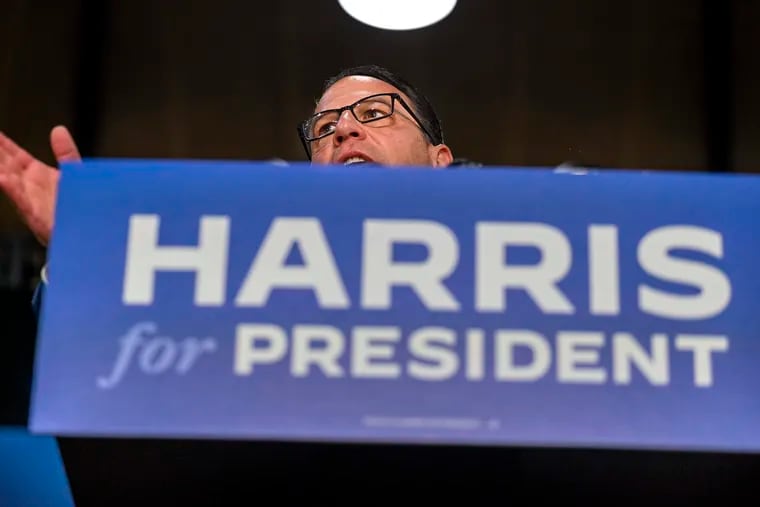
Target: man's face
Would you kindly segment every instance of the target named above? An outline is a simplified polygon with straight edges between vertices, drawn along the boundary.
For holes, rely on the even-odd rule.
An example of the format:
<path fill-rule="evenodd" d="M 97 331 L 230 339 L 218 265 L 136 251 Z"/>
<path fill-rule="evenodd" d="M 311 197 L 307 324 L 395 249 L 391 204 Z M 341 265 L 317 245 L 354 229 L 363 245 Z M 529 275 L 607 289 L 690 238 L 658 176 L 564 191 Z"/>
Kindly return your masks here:
<path fill-rule="evenodd" d="M 444 145 L 432 146 L 419 126 L 404 107 L 397 102 L 392 116 L 377 122 L 363 124 L 356 119 L 349 110 L 343 111 L 335 126 L 334 133 L 324 138 L 311 142 L 313 164 L 339 164 L 360 159 L 383 165 L 401 165 L 442 167 L 451 163 L 452 157 L 449 148 Z M 316 107 L 315 112 L 343 107 L 368 96 L 380 93 L 399 93 L 412 108 L 411 101 L 399 90 L 382 80 L 365 76 L 349 76 L 338 81 L 324 93 Z"/>

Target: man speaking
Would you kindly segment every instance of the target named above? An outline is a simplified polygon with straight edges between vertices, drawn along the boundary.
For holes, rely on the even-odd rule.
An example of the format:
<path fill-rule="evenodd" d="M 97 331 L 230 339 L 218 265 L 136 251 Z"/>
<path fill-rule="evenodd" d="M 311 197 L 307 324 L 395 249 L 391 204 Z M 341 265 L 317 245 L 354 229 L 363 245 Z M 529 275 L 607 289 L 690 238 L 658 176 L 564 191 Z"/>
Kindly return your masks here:
<path fill-rule="evenodd" d="M 298 133 L 308 158 L 314 164 L 347 164 L 370 163 L 389 166 L 420 166 L 443 167 L 451 165 L 453 161 L 452 150 L 444 143 L 440 121 L 432 105 L 413 85 L 386 69 L 373 65 L 346 69 L 327 80 L 313 114 L 298 125 Z M 55 168 L 47 165 L 27 152 L 0 131 L 0 187 L 9 196 L 25 222 L 40 242 L 47 247 L 54 227 L 54 213 L 60 172 Z M 51 130 L 50 139 L 52 152 L 59 163 L 80 161 L 81 157 L 72 136 L 64 126 L 57 126 Z M 47 283 L 47 268 L 42 271 L 43 285 Z M 35 308 L 39 305 L 40 291 L 35 293 Z"/>

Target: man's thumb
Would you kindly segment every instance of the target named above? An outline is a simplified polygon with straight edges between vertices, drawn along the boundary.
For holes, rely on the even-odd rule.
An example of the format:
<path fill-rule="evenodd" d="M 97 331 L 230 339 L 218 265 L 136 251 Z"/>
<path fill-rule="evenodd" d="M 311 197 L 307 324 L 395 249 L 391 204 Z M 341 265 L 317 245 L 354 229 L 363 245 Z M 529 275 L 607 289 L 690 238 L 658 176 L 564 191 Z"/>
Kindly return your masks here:
<path fill-rule="evenodd" d="M 51 148 L 56 159 L 59 163 L 64 162 L 76 162 L 81 160 L 81 157 L 77 147 L 70 133 L 66 127 L 62 126 L 57 126 L 52 129 L 50 136 Z"/>

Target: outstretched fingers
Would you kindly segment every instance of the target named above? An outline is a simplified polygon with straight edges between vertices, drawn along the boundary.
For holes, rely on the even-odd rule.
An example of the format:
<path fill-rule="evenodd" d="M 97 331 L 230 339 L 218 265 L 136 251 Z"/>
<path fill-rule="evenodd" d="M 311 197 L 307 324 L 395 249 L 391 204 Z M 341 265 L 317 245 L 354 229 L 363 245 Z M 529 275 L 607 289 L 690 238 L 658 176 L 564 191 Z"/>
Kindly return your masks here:
<path fill-rule="evenodd" d="M 0 174 L 9 174 L 22 172 L 30 166 L 34 160 L 32 156 L 2 132 L 0 132 Z"/>
<path fill-rule="evenodd" d="M 71 161 L 76 162 L 81 161 L 81 156 L 72 136 L 66 127 L 58 125 L 51 130 L 50 138 L 51 148 L 58 163 Z"/>
<path fill-rule="evenodd" d="M 18 158 L 18 153 L 23 150 L 2 132 L 0 132 L 0 188 L 18 205 L 24 206 L 23 197 L 23 183 L 20 176 L 23 170 L 23 167 Z"/>

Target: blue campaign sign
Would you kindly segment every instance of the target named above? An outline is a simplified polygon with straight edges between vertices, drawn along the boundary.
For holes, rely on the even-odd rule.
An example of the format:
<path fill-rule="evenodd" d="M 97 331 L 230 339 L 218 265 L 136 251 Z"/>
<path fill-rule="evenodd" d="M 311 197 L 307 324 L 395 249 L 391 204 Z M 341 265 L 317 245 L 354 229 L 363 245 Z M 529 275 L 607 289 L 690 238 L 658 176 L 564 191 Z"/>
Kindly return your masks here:
<path fill-rule="evenodd" d="M 752 176 L 614 171 L 574 174 L 531 168 L 452 170 L 279 166 L 262 163 L 93 160 L 63 168 L 55 231 L 49 254 L 49 281 L 41 318 L 31 423 L 34 432 L 64 435 L 271 439 L 760 451 L 760 283 L 758 221 L 760 214 L 760 178 Z"/>

